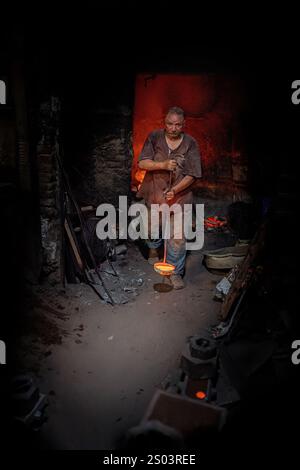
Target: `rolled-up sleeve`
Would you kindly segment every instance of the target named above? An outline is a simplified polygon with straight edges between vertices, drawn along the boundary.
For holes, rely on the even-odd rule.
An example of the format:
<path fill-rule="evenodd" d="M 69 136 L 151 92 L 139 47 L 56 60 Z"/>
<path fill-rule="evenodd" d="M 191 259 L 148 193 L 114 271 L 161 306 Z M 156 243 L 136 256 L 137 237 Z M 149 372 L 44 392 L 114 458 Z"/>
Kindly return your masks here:
<path fill-rule="evenodd" d="M 191 142 L 187 152 L 185 156 L 185 160 L 183 170 L 183 174 L 186 175 L 192 176 L 196 178 L 198 178 L 202 177 L 201 158 L 199 147 L 196 141 L 193 139 Z"/>

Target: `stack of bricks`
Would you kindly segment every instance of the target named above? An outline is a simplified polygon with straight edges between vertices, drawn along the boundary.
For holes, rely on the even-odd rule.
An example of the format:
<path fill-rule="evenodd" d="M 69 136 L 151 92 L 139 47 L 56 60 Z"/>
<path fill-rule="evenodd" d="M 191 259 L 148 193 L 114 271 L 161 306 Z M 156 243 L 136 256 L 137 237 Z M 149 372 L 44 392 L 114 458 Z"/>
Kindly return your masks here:
<path fill-rule="evenodd" d="M 49 281 L 60 282 L 61 278 L 62 230 L 60 207 L 60 174 L 58 165 L 53 148 L 42 145 L 38 147 L 38 172 L 39 176 L 40 208 L 41 231 L 43 258 L 43 267 L 42 272 L 44 277 L 47 277 Z"/>

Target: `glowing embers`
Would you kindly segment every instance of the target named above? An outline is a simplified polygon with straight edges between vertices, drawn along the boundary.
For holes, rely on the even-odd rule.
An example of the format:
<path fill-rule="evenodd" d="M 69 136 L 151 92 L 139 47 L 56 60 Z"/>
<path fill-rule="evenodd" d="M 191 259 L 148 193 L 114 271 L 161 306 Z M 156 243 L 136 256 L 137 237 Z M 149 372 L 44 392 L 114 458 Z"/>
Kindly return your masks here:
<path fill-rule="evenodd" d="M 139 190 L 142 183 L 144 179 L 146 172 L 147 171 L 143 170 L 138 169 L 134 174 L 132 185 L 132 189 L 133 191 L 135 186 L 136 188 L 137 192 Z"/>
<path fill-rule="evenodd" d="M 206 397 L 206 393 L 204 391 L 200 390 L 199 392 L 198 390 L 195 394 L 195 396 L 197 399 L 204 400 Z"/>
<path fill-rule="evenodd" d="M 205 219 L 204 222 L 205 229 L 208 231 L 216 230 L 227 226 L 227 221 L 225 218 L 216 216 L 210 216 Z"/>

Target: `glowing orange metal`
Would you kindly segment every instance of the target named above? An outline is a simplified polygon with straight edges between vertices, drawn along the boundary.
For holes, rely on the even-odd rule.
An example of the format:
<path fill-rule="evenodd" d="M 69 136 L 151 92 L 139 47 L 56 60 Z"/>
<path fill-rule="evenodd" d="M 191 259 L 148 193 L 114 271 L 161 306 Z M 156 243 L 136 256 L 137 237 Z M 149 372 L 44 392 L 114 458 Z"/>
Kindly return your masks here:
<path fill-rule="evenodd" d="M 158 262 L 154 264 L 154 270 L 163 276 L 167 276 L 171 275 L 174 271 L 175 270 L 175 266 L 171 264 L 166 262 L 167 248 L 167 241 L 165 238 L 164 245 L 164 255 L 163 262 Z"/>
<path fill-rule="evenodd" d="M 206 396 L 205 392 L 201 391 L 197 391 L 195 395 L 197 398 L 202 400 L 206 398 Z"/>
<path fill-rule="evenodd" d="M 134 177 L 136 178 L 134 179 L 140 183 L 142 183 L 143 180 L 145 176 L 146 171 L 142 170 L 137 170 L 135 173 Z"/>
<path fill-rule="evenodd" d="M 174 272 L 175 268 L 175 266 L 171 264 L 164 262 L 158 262 L 154 264 L 154 267 L 155 271 L 164 276 L 166 276 L 170 275 Z"/>

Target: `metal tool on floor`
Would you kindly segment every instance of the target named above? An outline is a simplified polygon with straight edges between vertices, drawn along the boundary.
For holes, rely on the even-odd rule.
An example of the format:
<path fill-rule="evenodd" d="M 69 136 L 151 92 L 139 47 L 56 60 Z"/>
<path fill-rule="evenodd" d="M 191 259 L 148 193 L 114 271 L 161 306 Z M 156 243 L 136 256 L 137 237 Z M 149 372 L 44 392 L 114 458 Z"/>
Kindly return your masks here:
<path fill-rule="evenodd" d="M 86 222 L 82 215 L 81 211 L 73 194 L 69 180 L 62 163 L 59 153 L 58 143 L 55 154 L 62 177 L 62 184 L 65 192 L 76 211 L 82 232 L 83 237 L 83 241 L 92 264 L 93 269 L 90 268 L 87 261 L 82 255 L 76 240 L 75 234 L 72 230 L 72 224 L 66 213 L 63 223 L 77 263 L 85 278 L 86 282 L 102 300 L 114 305 L 115 303 L 101 276 L 99 268 L 97 264 L 86 235 Z"/>

